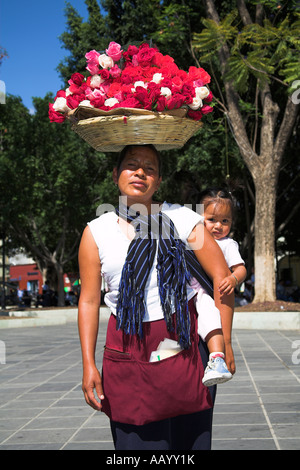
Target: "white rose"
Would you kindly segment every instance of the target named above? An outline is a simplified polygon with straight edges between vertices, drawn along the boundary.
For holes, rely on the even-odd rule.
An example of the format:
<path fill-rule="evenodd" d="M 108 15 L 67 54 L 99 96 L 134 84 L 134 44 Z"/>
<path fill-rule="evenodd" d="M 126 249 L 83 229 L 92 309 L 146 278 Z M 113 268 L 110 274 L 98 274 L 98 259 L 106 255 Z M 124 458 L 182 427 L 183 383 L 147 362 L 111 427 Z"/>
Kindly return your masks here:
<path fill-rule="evenodd" d="M 167 87 L 161 87 L 161 95 L 165 96 L 165 97 L 167 100 L 170 99 L 170 98 L 172 94 L 171 90 Z"/>
<path fill-rule="evenodd" d="M 93 107 L 93 106 L 90 102 L 89 100 L 85 100 L 81 101 L 78 105 L 79 106 L 84 106 Z"/>
<path fill-rule="evenodd" d="M 204 99 L 208 96 L 210 92 L 207 87 L 197 87 L 195 90 L 196 96 L 201 99 L 203 100 Z"/>
<path fill-rule="evenodd" d="M 66 92 L 66 96 L 72 95 L 72 93 L 68 87 L 65 91 Z"/>
<path fill-rule="evenodd" d="M 160 73 L 155 73 L 152 78 L 152 82 L 155 82 L 157 84 L 161 82 L 163 78 L 162 74 Z"/>
<path fill-rule="evenodd" d="M 193 101 L 190 105 L 189 103 L 189 107 L 193 110 L 196 110 L 203 106 L 203 104 L 202 99 L 197 96 L 193 98 Z"/>
<path fill-rule="evenodd" d="M 107 106 L 111 107 L 120 102 L 115 98 L 110 98 L 106 100 L 105 101 L 105 106 Z"/>
<path fill-rule="evenodd" d="M 99 87 L 104 81 L 101 77 L 100 75 L 94 75 L 91 77 L 90 84 L 91 88 L 99 88 Z"/>
<path fill-rule="evenodd" d="M 114 66 L 114 62 L 113 59 L 105 54 L 101 54 L 98 59 L 99 61 L 100 66 L 105 69 L 112 68 Z"/>
<path fill-rule="evenodd" d="M 147 84 L 146 84 L 142 81 L 136 81 L 133 86 L 135 87 L 131 88 L 131 92 L 134 93 L 137 87 L 139 86 L 144 88 L 147 89 Z"/>
<path fill-rule="evenodd" d="M 67 102 L 65 98 L 63 97 L 58 97 L 55 101 L 53 105 L 53 109 L 58 112 L 64 113 L 70 111 L 70 109 L 67 105 Z"/>

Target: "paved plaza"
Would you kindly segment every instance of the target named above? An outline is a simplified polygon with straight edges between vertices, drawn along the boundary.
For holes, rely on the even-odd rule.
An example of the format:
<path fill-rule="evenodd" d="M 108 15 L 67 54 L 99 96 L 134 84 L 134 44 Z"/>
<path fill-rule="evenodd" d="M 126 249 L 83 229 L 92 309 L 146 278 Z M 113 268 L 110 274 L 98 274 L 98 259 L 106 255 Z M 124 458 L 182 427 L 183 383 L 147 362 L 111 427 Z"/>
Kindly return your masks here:
<path fill-rule="evenodd" d="M 63 325 L 0 329 L 1 360 L 6 364 L 0 363 L 0 450 L 114 450 L 108 420 L 105 415 L 90 408 L 85 403 L 81 389 L 81 355 L 76 322 L 69 322 Z M 232 381 L 219 386 L 214 415 L 213 450 L 300 450 L 300 331 L 252 330 L 233 329 L 233 342 L 237 368 L 237 372 Z M 98 353 L 100 369 L 107 321 L 102 321 L 99 335 Z"/>

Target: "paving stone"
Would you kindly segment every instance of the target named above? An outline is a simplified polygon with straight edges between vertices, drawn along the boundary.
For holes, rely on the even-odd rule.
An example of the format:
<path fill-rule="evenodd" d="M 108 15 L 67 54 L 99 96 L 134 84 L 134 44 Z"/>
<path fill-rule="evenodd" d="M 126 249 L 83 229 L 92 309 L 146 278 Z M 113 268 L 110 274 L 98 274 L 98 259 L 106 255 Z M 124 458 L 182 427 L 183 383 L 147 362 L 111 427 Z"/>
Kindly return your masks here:
<path fill-rule="evenodd" d="M 45 326 L 0 330 L 0 340 L 6 344 L 6 364 L 0 364 L 0 450 L 114 450 L 108 418 L 102 413 L 96 412 L 85 404 L 81 388 L 81 355 L 76 323 L 68 323 L 63 325 Z M 219 450 L 300 450 L 300 366 L 295 345 L 300 339 L 300 331 L 241 330 L 235 329 L 233 333 L 233 343 L 237 369 L 237 373 L 231 381 L 218 387 L 214 416 L 212 449 Z M 97 348 L 99 369 L 107 324 L 102 321 Z"/>

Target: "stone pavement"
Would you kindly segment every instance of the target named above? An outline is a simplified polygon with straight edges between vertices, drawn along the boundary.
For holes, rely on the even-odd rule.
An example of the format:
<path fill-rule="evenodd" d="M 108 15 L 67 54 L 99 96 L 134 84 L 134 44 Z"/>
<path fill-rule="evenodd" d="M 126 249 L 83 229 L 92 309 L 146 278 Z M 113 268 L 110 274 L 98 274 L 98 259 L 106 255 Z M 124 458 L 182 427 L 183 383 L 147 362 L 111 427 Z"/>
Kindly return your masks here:
<path fill-rule="evenodd" d="M 81 356 L 76 323 L 70 322 L 62 325 L 16 328 L 0 330 L 0 450 L 114 450 L 108 420 L 102 413 L 95 411 L 86 405 L 81 390 Z M 233 329 L 233 340 L 237 369 L 235 377 L 228 384 L 219 385 L 214 415 L 213 450 L 300 450 L 300 331 L 252 330 Z M 100 327 L 98 350 L 99 358 L 104 344 L 106 321 L 102 321 Z"/>

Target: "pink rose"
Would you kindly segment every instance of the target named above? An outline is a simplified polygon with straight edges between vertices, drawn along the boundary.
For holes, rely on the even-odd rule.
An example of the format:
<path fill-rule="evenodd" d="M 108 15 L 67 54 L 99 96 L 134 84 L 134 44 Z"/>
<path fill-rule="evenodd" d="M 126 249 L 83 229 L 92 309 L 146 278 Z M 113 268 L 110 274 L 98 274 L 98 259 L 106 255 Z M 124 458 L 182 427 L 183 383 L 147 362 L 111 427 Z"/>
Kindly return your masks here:
<path fill-rule="evenodd" d="M 213 107 L 209 106 L 210 105 L 206 105 L 201 108 L 201 112 L 204 114 L 207 114 L 213 111 Z"/>
<path fill-rule="evenodd" d="M 85 58 L 89 61 L 93 61 L 97 62 L 99 58 L 100 54 L 101 53 L 99 53 L 95 50 L 91 50 L 91 51 L 85 54 Z"/>
<path fill-rule="evenodd" d="M 116 78 L 120 76 L 122 71 L 121 70 L 117 65 L 114 65 L 110 70 L 110 75 L 112 78 Z"/>
<path fill-rule="evenodd" d="M 93 50 L 89 52 L 85 55 L 85 56 L 87 60 L 87 65 L 86 69 L 93 75 L 97 74 L 99 71 L 99 58 L 100 54 L 97 51 Z"/>
<path fill-rule="evenodd" d="M 106 49 L 106 54 L 113 59 L 114 62 L 119 61 L 122 56 L 122 54 L 123 50 L 121 50 L 121 46 L 118 43 L 114 42 L 110 42 L 108 49 Z"/>

